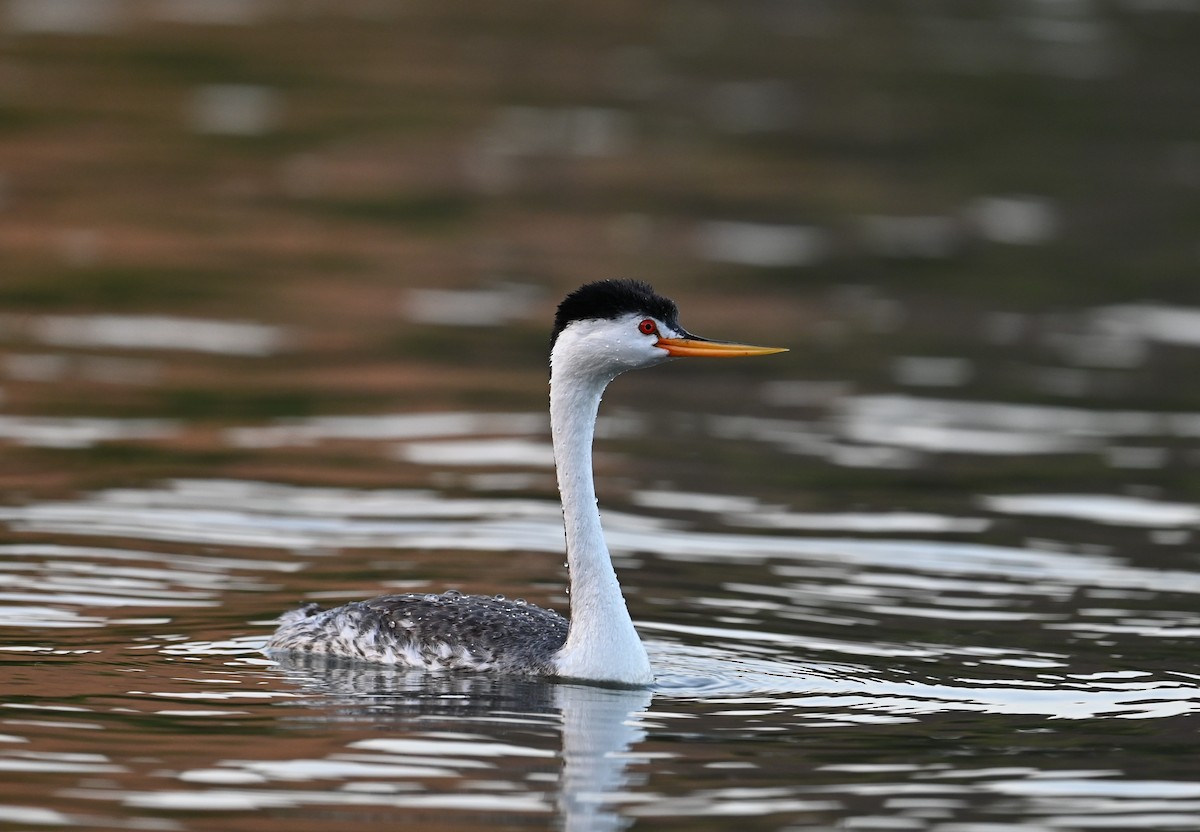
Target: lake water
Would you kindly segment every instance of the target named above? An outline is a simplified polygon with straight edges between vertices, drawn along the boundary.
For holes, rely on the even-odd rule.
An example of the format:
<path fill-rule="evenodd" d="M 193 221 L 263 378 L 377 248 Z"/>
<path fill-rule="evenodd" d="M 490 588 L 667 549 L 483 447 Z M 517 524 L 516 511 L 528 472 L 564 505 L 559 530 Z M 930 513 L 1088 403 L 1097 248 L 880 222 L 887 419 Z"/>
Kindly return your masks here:
<path fill-rule="evenodd" d="M 791 2 L 545 5 L 233 0 L 7 0 L 0 22 L 0 828 L 282 832 L 348 829 L 924 830 L 954 832 L 1199 828 L 1200 592 L 1200 310 L 1195 289 L 1200 255 L 1200 12 L 1190 0 L 996 4 Z M 790 347 L 790 353 L 741 362 L 681 362 L 620 378 L 605 396 L 596 448 L 598 489 L 611 550 L 658 680 L 641 692 L 470 674 L 423 675 L 363 664 L 273 660 L 260 650 L 277 616 L 307 600 L 330 604 L 387 592 L 459 589 L 567 609 L 562 534 L 545 410 L 545 348 L 556 299 L 583 281 L 615 276 L 650 280 L 680 303 L 683 324 L 704 336 Z"/>
<path fill-rule="evenodd" d="M 302 600 L 336 601 L 391 590 L 497 592 L 564 608 L 561 519 L 544 453 L 547 433 L 543 414 L 471 412 L 295 419 L 227 427 L 219 440 L 262 456 L 290 451 L 387 457 L 423 486 L 363 489 L 196 476 L 85 491 L 68 499 L 32 500 L 0 509 L 4 691 L 0 714 L 3 818 L 13 828 L 235 829 L 420 828 L 699 829 L 1190 829 L 1200 825 L 1200 789 L 1193 750 L 1200 684 L 1193 660 L 1200 586 L 1192 538 L 1200 505 L 1109 489 L 1077 493 L 989 492 L 997 461 L 1113 453 L 1128 430 L 1149 448 L 1192 433 L 1196 415 L 973 403 L 920 395 L 838 396 L 818 407 L 770 403 L 796 397 L 796 383 L 756 384 L 756 415 L 701 414 L 625 408 L 602 424 L 600 486 L 610 544 L 659 678 L 649 691 L 627 691 L 480 674 L 422 674 L 363 664 L 268 659 L 260 650 L 272 618 Z M 851 468 L 858 487 L 874 489 L 870 505 L 817 510 L 720 489 L 723 455 L 739 454 L 738 471 L 819 466 L 851 452 L 893 460 L 888 467 Z M 972 464 L 954 492 L 914 498 L 922 472 Z M 72 427 L 33 420 L 10 427 L 15 440 L 50 444 Z M 108 420 L 96 428 L 124 435 L 136 425 Z M 659 430 L 668 434 L 657 454 L 640 447 Z"/>

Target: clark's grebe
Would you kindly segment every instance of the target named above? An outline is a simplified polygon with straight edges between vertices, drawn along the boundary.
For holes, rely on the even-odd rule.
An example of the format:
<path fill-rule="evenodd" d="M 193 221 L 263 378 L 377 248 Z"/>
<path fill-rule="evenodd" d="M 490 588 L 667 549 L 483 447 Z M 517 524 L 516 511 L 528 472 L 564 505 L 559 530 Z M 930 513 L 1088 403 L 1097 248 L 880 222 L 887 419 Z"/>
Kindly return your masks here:
<path fill-rule="evenodd" d="M 268 651 L 323 654 L 426 669 L 465 669 L 547 676 L 637 686 L 653 681 L 651 666 L 629 615 L 602 532 L 593 481 L 591 448 L 601 393 L 616 376 L 627 370 L 652 366 L 676 357 L 732 357 L 771 354 L 785 350 L 706 340 L 689 334 L 679 325 L 676 305 L 643 282 L 611 280 L 587 284 L 568 295 L 558 307 L 551 344 L 550 401 L 551 432 L 565 524 L 571 619 L 523 602 L 457 593 L 387 595 L 326 610 L 313 603 L 284 615 L 267 646 Z"/>

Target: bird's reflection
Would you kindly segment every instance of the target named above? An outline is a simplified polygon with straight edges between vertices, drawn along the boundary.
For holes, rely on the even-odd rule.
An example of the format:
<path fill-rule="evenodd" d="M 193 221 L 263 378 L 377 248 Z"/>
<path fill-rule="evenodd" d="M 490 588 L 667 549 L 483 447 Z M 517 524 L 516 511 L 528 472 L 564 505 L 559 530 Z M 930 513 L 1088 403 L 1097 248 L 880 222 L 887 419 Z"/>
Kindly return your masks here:
<path fill-rule="evenodd" d="M 547 729 L 557 729 L 561 740 L 550 747 L 559 753 L 559 774 L 553 802 L 558 812 L 557 827 L 565 832 L 610 832 L 626 828 L 632 821 L 621 816 L 617 806 L 620 794 L 632 785 L 629 751 L 646 736 L 639 717 L 651 705 L 652 691 L 645 689 L 626 689 L 555 682 L 542 678 L 466 673 L 435 673 L 301 654 L 281 657 L 279 667 L 297 687 L 307 693 L 320 695 L 331 707 L 323 712 L 337 721 L 369 721 L 374 725 L 402 725 L 426 731 L 440 727 L 461 731 L 468 720 L 473 731 L 484 731 L 511 744 L 519 732 L 523 742 L 530 743 L 529 729 L 543 722 Z"/>

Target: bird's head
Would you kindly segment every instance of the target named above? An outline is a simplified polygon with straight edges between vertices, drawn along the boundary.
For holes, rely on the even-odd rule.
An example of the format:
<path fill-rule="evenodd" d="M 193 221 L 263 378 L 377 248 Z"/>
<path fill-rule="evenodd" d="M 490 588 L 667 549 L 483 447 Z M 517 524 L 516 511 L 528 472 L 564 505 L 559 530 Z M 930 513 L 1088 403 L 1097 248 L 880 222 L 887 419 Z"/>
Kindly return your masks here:
<path fill-rule="evenodd" d="M 569 294 L 558 307 L 551 343 L 551 373 L 563 372 L 610 379 L 627 370 L 651 366 L 677 357 L 738 357 L 778 353 L 786 349 L 708 340 L 688 333 L 678 322 L 678 309 L 673 301 L 657 294 L 649 284 L 630 280 L 606 280 L 587 284 Z"/>

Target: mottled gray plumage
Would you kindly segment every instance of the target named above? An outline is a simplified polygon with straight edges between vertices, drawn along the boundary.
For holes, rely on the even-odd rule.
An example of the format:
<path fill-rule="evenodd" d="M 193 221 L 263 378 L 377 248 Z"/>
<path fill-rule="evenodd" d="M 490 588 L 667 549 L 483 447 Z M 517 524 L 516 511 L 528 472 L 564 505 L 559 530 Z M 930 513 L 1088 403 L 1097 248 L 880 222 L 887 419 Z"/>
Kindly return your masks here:
<path fill-rule="evenodd" d="M 282 617 L 281 624 L 268 643 L 267 650 L 319 653 L 427 669 L 489 670 L 523 674 L 552 675 L 554 655 L 566 641 L 569 622 L 559 614 L 524 602 L 448 591 L 442 594 L 418 594 L 386 595 L 325 610 L 311 603 Z"/>

